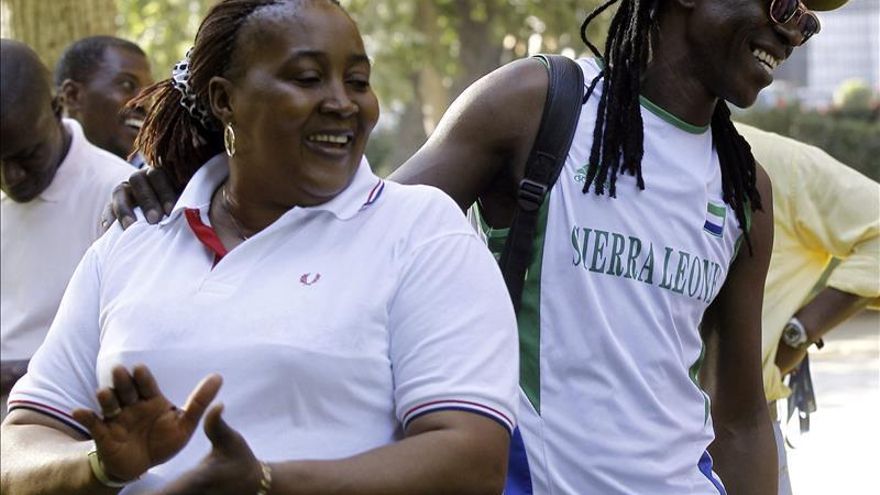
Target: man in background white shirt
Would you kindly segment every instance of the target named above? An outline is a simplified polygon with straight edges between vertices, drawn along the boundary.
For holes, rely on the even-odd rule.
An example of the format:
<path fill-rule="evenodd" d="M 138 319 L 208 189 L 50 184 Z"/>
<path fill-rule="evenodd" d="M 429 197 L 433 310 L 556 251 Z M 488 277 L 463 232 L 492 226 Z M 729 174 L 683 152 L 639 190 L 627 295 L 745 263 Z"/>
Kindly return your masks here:
<path fill-rule="evenodd" d="M 127 178 L 132 169 L 123 160 L 90 144 L 76 121 L 61 118 L 60 108 L 53 98 L 48 70 L 29 46 L 4 38 L 0 43 L 0 392 L 2 396 L 2 415 L 6 408 L 6 393 L 26 369 L 27 361 L 41 343 L 53 319 L 68 281 L 84 252 L 101 233 L 99 215 L 114 186 Z"/>

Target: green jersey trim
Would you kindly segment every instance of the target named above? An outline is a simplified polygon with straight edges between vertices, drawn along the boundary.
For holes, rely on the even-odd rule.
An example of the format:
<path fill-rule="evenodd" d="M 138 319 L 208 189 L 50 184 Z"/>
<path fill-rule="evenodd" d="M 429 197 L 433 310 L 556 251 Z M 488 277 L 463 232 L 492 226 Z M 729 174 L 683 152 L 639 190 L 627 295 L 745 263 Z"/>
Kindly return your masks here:
<path fill-rule="evenodd" d="M 640 104 L 649 111 L 659 117 L 663 120 L 689 133 L 696 134 L 702 134 L 711 128 L 709 125 L 703 126 L 699 126 L 687 123 L 669 112 L 642 95 L 639 96 Z M 604 70 L 605 64 L 603 58 L 595 58 L 599 67 Z"/>
<path fill-rule="evenodd" d="M 740 234 L 735 242 L 734 252 L 730 262 L 731 267 L 738 255 L 744 238 L 743 232 L 750 233 L 751 229 L 753 212 L 751 206 L 751 201 L 746 197 L 744 201 L 745 221 L 745 228 L 741 230 Z"/>
<path fill-rule="evenodd" d="M 680 129 L 692 134 L 702 134 L 709 130 L 709 126 L 699 126 L 688 123 L 682 120 L 651 101 L 644 96 L 639 96 L 641 105 L 656 116 Z"/>
<path fill-rule="evenodd" d="M 548 193 L 539 211 L 536 233 L 533 243 L 533 260 L 526 272 L 520 309 L 517 316 L 520 350 L 520 386 L 536 412 L 540 416 L 540 339 L 541 277 L 545 236 L 550 200 L 550 193 Z M 497 261 L 503 251 L 509 228 L 494 229 L 487 225 L 481 213 L 479 206 L 475 205 L 474 210 L 487 239 L 487 244 Z"/>
<path fill-rule="evenodd" d="M 703 344 L 698 358 L 691 366 L 688 373 L 691 380 L 703 395 L 704 401 L 704 425 L 708 422 L 710 411 L 710 402 L 708 396 L 702 388 L 699 382 L 699 374 L 704 362 L 706 349 L 704 342 Z"/>

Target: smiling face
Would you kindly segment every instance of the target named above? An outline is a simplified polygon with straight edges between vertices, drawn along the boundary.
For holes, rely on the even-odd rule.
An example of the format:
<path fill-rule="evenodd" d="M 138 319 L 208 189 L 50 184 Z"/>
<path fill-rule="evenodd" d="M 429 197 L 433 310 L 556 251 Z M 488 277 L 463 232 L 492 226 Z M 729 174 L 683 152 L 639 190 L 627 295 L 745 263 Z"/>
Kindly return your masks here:
<path fill-rule="evenodd" d="M 688 19 L 686 38 L 691 71 L 712 96 L 722 98 L 740 107 L 747 107 L 754 102 L 759 91 L 773 81 L 773 72 L 790 54 L 802 39 L 794 19 L 783 25 L 777 25 L 770 19 L 769 10 L 770 0 L 706 0 L 695 4 Z"/>
<path fill-rule="evenodd" d="M 233 180 L 242 179 L 271 201 L 290 206 L 310 206 L 329 201 L 348 186 L 362 158 L 368 137 L 378 118 L 379 112 L 377 99 L 370 86 L 370 67 L 360 35 L 353 21 L 338 7 L 328 2 L 307 0 L 266 8 L 256 12 L 239 33 L 228 86 L 228 102 L 219 104 L 213 95 L 215 112 L 223 122 L 232 122 L 236 138 L 236 154 L 231 163 Z"/>
<path fill-rule="evenodd" d="M 70 81 L 62 85 L 61 91 L 68 115 L 81 123 L 87 139 L 94 144 L 123 158 L 127 157 L 132 150 L 134 141 L 143 122 L 144 112 L 124 109 L 126 103 L 140 92 L 142 88 L 152 83 L 149 62 L 142 54 L 122 47 L 108 46 L 104 51 L 100 64 L 86 81 Z"/>

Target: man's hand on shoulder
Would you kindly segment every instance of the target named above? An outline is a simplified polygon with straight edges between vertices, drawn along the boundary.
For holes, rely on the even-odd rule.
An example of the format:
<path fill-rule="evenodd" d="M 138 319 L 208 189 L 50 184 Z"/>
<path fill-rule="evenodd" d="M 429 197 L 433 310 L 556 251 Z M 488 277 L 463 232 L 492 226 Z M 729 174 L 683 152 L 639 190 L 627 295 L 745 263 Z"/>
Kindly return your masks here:
<path fill-rule="evenodd" d="M 137 221 L 133 209 L 140 207 L 149 223 L 154 224 L 158 222 L 166 215 L 170 214 L 180 194 L 174 187 L 170 178 L 166 172 L 152 167 L 148 167 L 137 171 L 132 174 L 128 181 L 122 183 L 113 190 L 111 201 L 103 211 L 101 221 L 102 227 L 106 230 L 114 221 L 118 220 L 124 230 Z"/>

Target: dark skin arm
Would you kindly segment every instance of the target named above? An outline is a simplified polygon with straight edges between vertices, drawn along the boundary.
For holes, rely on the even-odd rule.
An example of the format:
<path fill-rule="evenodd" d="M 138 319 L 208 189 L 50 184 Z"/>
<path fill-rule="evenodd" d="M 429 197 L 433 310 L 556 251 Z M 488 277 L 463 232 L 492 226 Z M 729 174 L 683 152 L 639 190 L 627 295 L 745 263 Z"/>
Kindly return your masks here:
<path fill-rule="evenodd" d="M 454 199 L 465 210 L 479 198 L 486 220 L 494 227 L 509 226 L 513 214 L 517 187 L 524 175 L 525 163 L 538 131 L 548 85 L 547 70 L 538 60 L 528 59 L 508 64 L 473 84 L 453 103 L 426 144 L 389 177 L 393 180 L 406 184 L 428 184 L 442 189 Z"/>
<path fill-rule="evenodd" d="M 271 463 L 272 495 L 341 494 L 359 495 L 432 494 L 497 494 L 503 490 L 506 471 L 506 453 L 509 446 L 509 436 L 506 430 L 490 419 L 471 413 L 456 411 L 442 411 L 423 416 L 411 422 L 402 441 L 344 459 L 311 461 L 301 460 Z M 234 495 L 257 492 L 262 474 L 260 465 L 244 438 L 221 419 L 222 407 L 216 406 L 206 415 L 205 432 L 214 447 L 198 467 L 185 474 L 162 491 L 162 495 Z"/>
<path fill-rule="evenodd" d="M 753 251 L 751 255 L 747 246 L 742 246 L 725 283 L 706 317 L 704 324 L 714 329 L 706 364 L 711 376 L 712 406 L 712 415 L 717 439 L 710 447 L 717 472 L 731 495 L 775 495 L 777 491 L 777 467 L 776 448 L 763 388 L 761 360 L 761 315 L 764 283 L 769 263 L 773 240 L 772 197 L 769 179 L 763 169 L 758 166 L 758 187 L 762 198 L 763 210 L 754 212 L 750 234 Z"/>
<path fill-rule="evenodd" d="M 201 417 L 218 392 L 222 382 L 218 375 L 211 375 L 198 384 L 182 408 L 177 408 L 162 394 L 149 370 L 141 364 L 130 372 L 119 365 L 113 369 L 113 387 L 97 390 L 96 397 L 102 408 L 102 416 L 91 410 L 79 409 L 72 412 L 72 417 L 90 433 L 91 439 L 86 439 L 81 432 L 50 416 L 26 409 L 17 409 L 10 412 L 0 428 L 0 447 L 2 451 L 1 493 L 20 494 L 98 495 L 117 493 L 118 489 L 104 487 L 93 474 L 86 454 L 96 447 L 107 474 L 112 479 L 124 481 L 135 479 L 152 467 L 167 461 L 187 444 Z"/>
<path fill-rule="evenodd" d="M 473 84 L 452 105 L 423 147 L 391 175 L 389 179 L 405 184 L 426 184 L 440 188 L 452 197 L 464 211 L 479 198 L 486 220 L 494 227 L 508 226 L 514 212 L 516 189 L 524 173 L 526 160 L 537 133 L 548 87 L 547 71 L 541 62 L 533 59 L 523 59 L 504 66 Z M 136 171 L 127 182 L 114 189 L 112 202 L 105 211 L 101 221 L 106 227 L 118 218 L 124 228 L 135 222 L 134 207 L 140 205 L 150 223 L 154 223 L 170 211 L 179 194 L 163 171 L 155 169 Z"/>
<path fill-rule="evenodd" d="M 842 322 L 848 319 L 869 305 L 872 299 L 841 291 L 827 286 L 813 299 L 793 316 L 797 317 L 807 330 L 809 342 L 816 342 Z M 790 373 L 806 356 L 809 346 L 799 349 L 792 348 L 780 340 L 775 362 L 780 369 L 783 375 Z"/>

